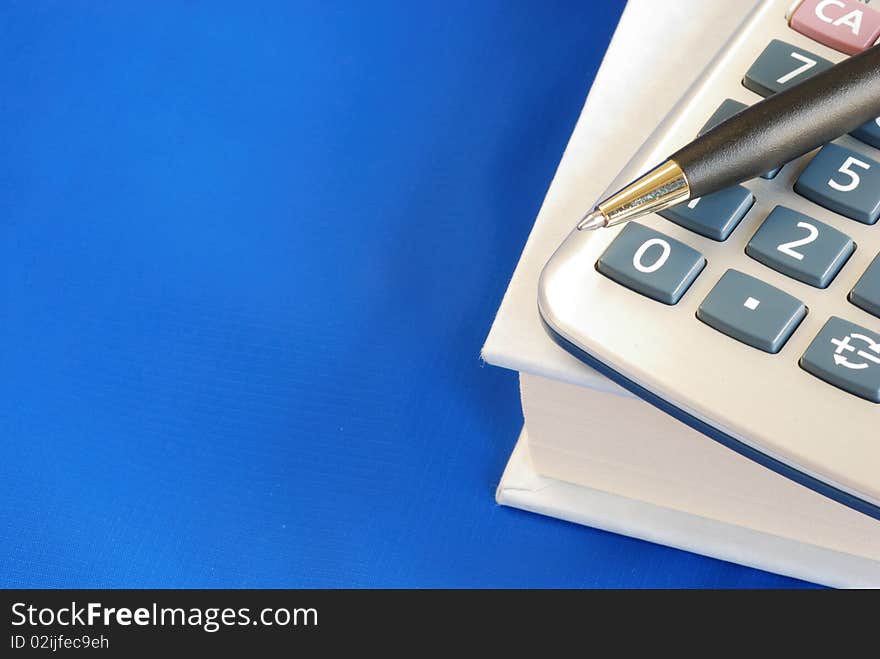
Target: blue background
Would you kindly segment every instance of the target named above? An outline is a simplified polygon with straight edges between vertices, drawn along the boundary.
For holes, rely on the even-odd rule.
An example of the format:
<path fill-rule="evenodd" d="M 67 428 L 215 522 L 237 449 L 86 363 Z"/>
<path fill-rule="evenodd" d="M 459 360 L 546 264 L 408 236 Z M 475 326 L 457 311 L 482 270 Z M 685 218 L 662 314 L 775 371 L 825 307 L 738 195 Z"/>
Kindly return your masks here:
<path fill-rule="evenodd" d="M 3 586 L 132 587 L 538 586 L 793 586 L 796 581 L 497 506 L 492 495 L 521 424 L 515 373 L 480 365 L 480 347 L 622 9 L 621 2 L 442 2 L 159 3 L 6 2 L 0 10 L 0 267 L 2 271 L 0 334 L 0 580 Z"/>

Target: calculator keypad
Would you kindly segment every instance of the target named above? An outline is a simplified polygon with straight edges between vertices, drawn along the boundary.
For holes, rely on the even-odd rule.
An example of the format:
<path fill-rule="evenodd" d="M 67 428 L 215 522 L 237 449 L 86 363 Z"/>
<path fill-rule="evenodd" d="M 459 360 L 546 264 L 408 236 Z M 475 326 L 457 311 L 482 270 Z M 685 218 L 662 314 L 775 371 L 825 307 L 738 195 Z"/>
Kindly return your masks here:
<path fill-rule="evenodd" d="M 880 35 L 880 12 L 875 10 L 856 0 L 804 0 L 793 13 L 789 26 L 797 31 L 815 40 L 841 52 L 852 55 L 871 47 Z"/>
<path fill-rule="evenodd" d="M 805 302 L 743 271 L 728 268 L 697 307 L 697 319 L 739 342 L 773 355 L 781 350 L 809 313 Z M 765 266 L 805 284 L 821 289 L 828 288 L 856 251 L 855 241 L 840 229 L 779 204 L 764 218 L 744 249 L 747 255 Z M 676 305 L 707 264 L 702 253 L 673 238 L 635 222 L 629 222 L 595 263 L 599 272 L 627 288 L 668 305 Z M 880 220 L 880 162 L 833 142 L 822 147 L 798 177 L 793 191 L 828 210 L 870 226 Z M 799 360 L 801 368 L 840 389 L 873 402 L 880 402 L 880 335 L 833 315 Z M 755 195 L 746 186 L 739 185 L 659 211 L 660 216 L 701 236 L 720 242 L 726 241 L 755 205 Z M 851 0 L 819 1 L 804 0 L 790 25 L 804 34 L 844 52 L 856 52 L 880 36 L 880 12 L 866 12 L 859 43 L 843 34 L 864 6 Z M 833 66 L 832 62 L 801 48 L 774 38 L 745 74 L 741 84 L 764 97 L 775 94 Z M 848 301 L 880 319 L 880 253 L 850 292 Z M 727 97 L 699 130 L 699 136 L 748 107 L 745 103 Z M 880 117 L 851 132 L 853 137 L 870 146 L 880 148 Z M 773 180 L 781 167 L 761 176 Z"/>
<path fill-rule="evenodd" d="M 860 326 L 833 315 L 813 341 L 801 359 L 800 364 L 803 369 L 834 386 L 875 403 L 880 403 L 880 335 Z"/>
<path fill-rule="evenodd" d="M 746 73 L 742 82 L 745 87 L 756 93 L 766 97 L 793 86 L 831 67 L 833 63 L 826 59 L 780 40 L 773 39 Z"/>
<path fill-rule="evenodd" d="M 878 254 L 866 271 L 859 280 L 850 294 L 850 301 L 857 306 L 871 314 L 880 318 L 880 254 Z"/>
<path fill-rule="evenodd" d="M 721 278 L 698 308 L 697 317 L 706 324 L 743 343 L 769 353 L 777 353 L 783 346 L 806 315 L 807 311 L 803 302 L 772 286 L 736 270 L 730 269 Z"/>
<path fill-rule="evenodd" d="M 635 222 L 629 222 L 596 262 L 598 271 L 615 281 L 643 295 L 668 305 L 673 305 L 678 302 L 705 266 L 706 260 L 703 255 L 685 244 Z"/>
<path fill-rule="evenodd" d="M 855 247 L 852 239 L 836 229 L 815 219 L 782 206 L 777 206 L 771 212 L 747 245 L 746 252 L 752 258 L 786 275 L 815 287 L 826 288 L 831 282 L 852 254 Z"/>
<path fill-rule="evenodd" d="M 717 241 L 725 241 L 754 204 L 754 197 L 748 189 L 742 186 L 735 186 L 718 192 L 680 204 L 659 213 L 663 217 L 701 235 Z"/>
<path fill-rule="evenodd" d="M 798 179 L 794 189 L 799 194 L 828 209 L 860 222 L 871 225 L 877 222 L 880 212 L 880 164 L 861 154 L 833 143 L 825 145 L 813 159 Z"/>

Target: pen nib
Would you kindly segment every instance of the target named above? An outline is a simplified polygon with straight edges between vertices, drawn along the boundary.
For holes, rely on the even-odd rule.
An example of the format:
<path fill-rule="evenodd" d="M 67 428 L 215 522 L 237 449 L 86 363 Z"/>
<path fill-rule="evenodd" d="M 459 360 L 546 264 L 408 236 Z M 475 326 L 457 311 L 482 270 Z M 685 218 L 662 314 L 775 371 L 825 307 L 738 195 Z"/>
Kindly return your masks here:
<path fill-rule="evenodd" d="M 607 220 L 604 214 L 600 211 L 596 209 L 586 214 L 577 224 L 577 230 L 582 231 L 587 231 L 605 227 L 607 224 Z"/>

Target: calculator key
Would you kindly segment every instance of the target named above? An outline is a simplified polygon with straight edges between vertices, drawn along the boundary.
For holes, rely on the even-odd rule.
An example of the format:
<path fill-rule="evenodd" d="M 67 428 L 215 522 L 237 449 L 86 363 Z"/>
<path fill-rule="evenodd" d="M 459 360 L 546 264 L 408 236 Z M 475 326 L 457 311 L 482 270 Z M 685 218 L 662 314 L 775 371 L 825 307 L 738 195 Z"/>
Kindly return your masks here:
<path fill-rule="evenodd" d="M 782 347 L 806 315 L 806 307 L 801 301 L 774 287 L 746 274 L 731 269 L 726 272 L 698 308 L 697 317 L 706 324 L 739 341 L 769 353 L 777 353 Z"/>
<path fill-rule="evenodd" d="M 871 159 L 856 152 L 832 143 L 823 147 L 799 177 L 794 188 L 797 193 L 828 209 L 860 222 L 871 225 L 877 222 L 880 212 L 880 164 Z"/>
<path fill-rule="evenodd" d="M 688 246 L 661 233 L 634 222 L 629 222 L 597 261 L 597 269 L 609 278 L 639 293 L 666 304 L 673 305 L 677 303 L 705 266 L 706 261 L 702 254 Z"/>
<path fill-rule="evenodd" d="M 849 236 L 826 224 L 782 206 L 777 206 L 771 212 L 747 245 L 746 252 L 749 256 L 781 273 L 815 287 L 826 288 L 831 282 L 855 250 L 854 242 Z"/>
<path fill-rule="evenodd" d="M 875 403 L 880 403 L 880 335 L 841 318 L 832 316 L 810 345 L 800 360 L 800 365 L 803 369 L 834 386 Z"/>
<path fill-rule="evenodd" d="M 721 123 L 732 117 L 748 107 L 748 105 L 739 101 L 727 97 L 709 118 L 700 130 L 698 136 L 702 135 Z"/>
<path fill-rule="evenodd" d="M 857 139 L 867 144 L 876 148 L 880 148 L 880 116 L 874 120 L 870 121 L 853 131 L 851 135 Z"/>
<path fill-rule="evenodd" d="M 749 106 L 744 103 L 729 98 L 724 100 L 715 112 L 711 115 L 698 134 L 698 137 Z M 761 178 L 769 180 L 773 179 L 778 174 L 782 167 L 778 167 L 760 175 Z"/>
<path fill-rule="evenodd" d="M 767 46 L 752 66 L 747 70 L 742 82 L 745 87 L 762 96 L 769 96 L 795 85 L 823 71 L 832 67 L 832 63 L 824 58 L 775 38 Z"/>
<path fill-rule="evenodd" d="M 819 42 L 844 53 L 852 55 L 869 48 L 880 36 L 880 13 L 868 7 L 862 2 L 855 0 L 804 0 L 791 16 L 790 26 L 797 31 Z"/>
<path fill-rule="evenodd" d="M 851 292 L 849 298 L 852 303 L 875 316 L 880 317 L 880 254 L 878 254 Z"/>
<path fill-rule="evenodd" d="M 725 241 L 754 204 L 754 197 L 750 191 L 742 186 L 734 186 L 709 195 L 691 200 L 660 212 L 659 215 L 696 233 L 717 241 Z"/>

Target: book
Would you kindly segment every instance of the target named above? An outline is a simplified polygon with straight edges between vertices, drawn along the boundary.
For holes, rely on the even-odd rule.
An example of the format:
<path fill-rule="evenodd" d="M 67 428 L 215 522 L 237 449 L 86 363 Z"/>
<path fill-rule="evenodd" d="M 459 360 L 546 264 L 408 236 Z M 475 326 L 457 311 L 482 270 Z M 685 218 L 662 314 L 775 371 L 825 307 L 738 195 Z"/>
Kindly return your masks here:
<path fill-rule="evenodd" d="M 880 523 L 786 479 L 711 440 L 637 398 L 558 347 L 544 331 L 536 306 L 537 281 L 542 266 L 572 227 L 574 218 L 610 188 L 633 175 L 623 167 L 680 99 L 723 42 L 705 43 L 706 25 L 712 25 L 716 34 L 732 34 L 749 9 L 736 3 L 656 2 L 632 0 L 625 10 L 513 276 L 482 352 L 485 361 L 519 371 L 525 426 L 498 489 L 497 500 L 502 503 L 794 577 L 841 587 L 880 586 Z M 651 103 L 632 102 L 621 108 L 614 104 L 615 88 L 645 77 L 645 61 L 651 61 L 651 74 L 645 93 Z M 608 175 L 623 170 L 617 181 Z"/>

